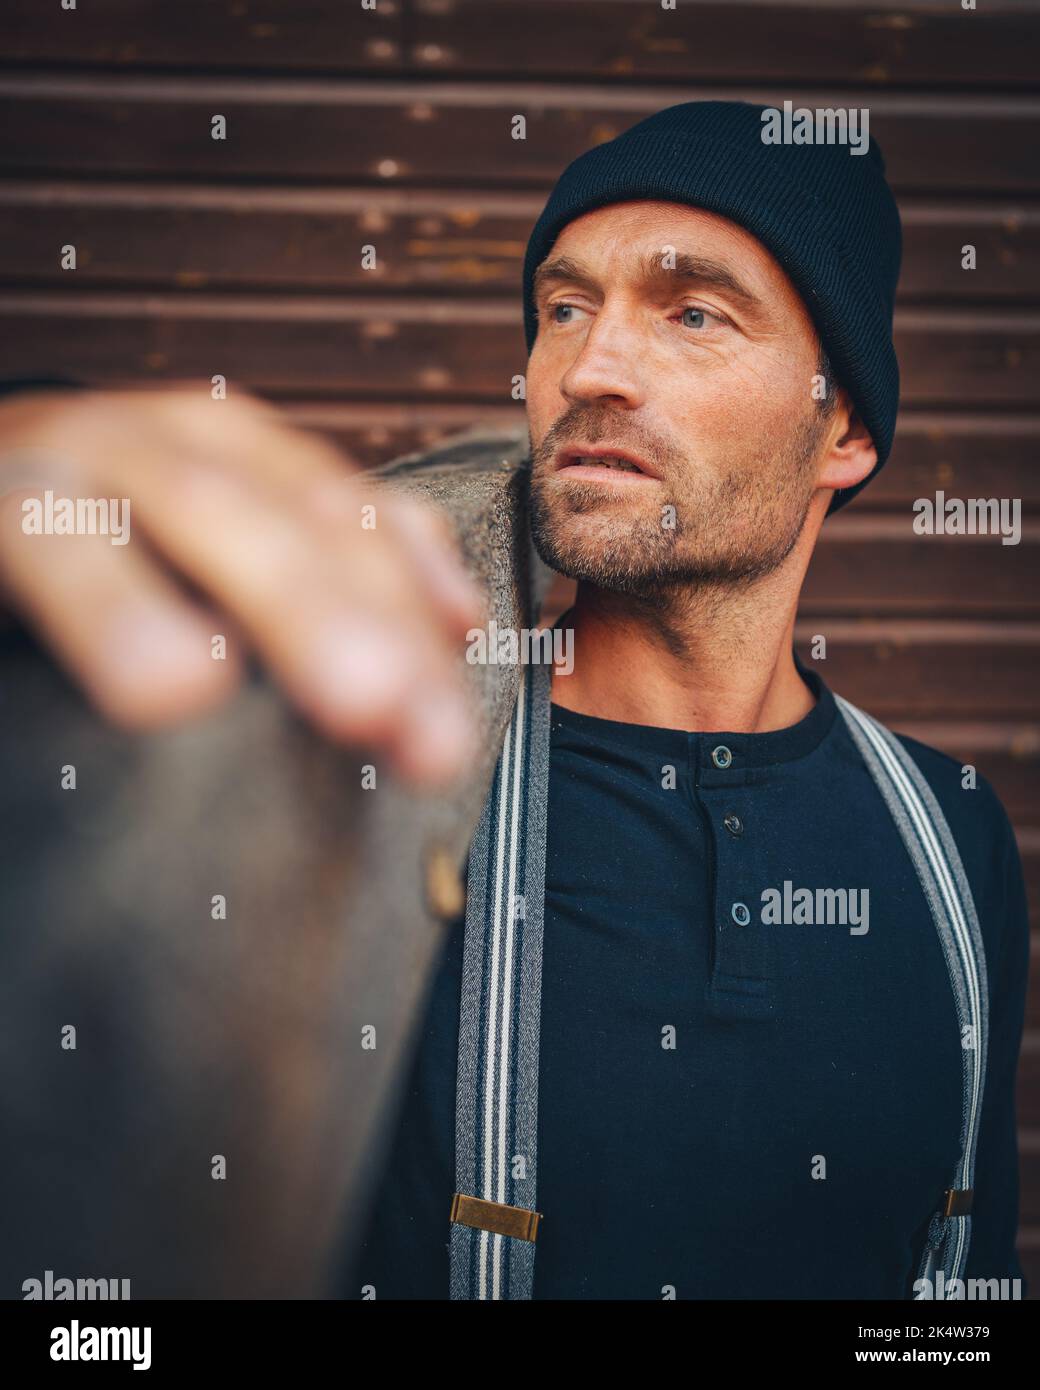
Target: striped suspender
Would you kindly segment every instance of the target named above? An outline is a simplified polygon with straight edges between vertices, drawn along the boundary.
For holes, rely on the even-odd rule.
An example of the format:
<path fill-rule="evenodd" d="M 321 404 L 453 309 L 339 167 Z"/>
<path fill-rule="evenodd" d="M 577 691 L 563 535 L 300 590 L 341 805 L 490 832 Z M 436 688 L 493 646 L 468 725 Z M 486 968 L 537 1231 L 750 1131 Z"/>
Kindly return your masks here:
<path fill-rule="evenodd" d="M 551 665 L 533 664 L 522 667 L 517 703 L 470 852 L 463 965 L 456 1112 L 456 1194 L 451 1210 L 451 1299 L 530 1299 L 539 1216 L 535 1209 L 538 1074 Z"/>
<path fill-rule="evenodd" d="M 523 666 L 517 701 L 471 849 L 467 893 L 456 1103 L 456 1191 L 451 1210 L 451 1299 L 528 1299 L 532 1295 L 536 1241 L 541 1218 L 536 1209 L 537 1107 L 551 666 Z M 923 775 L 897 738 L 869 715 L 835 695 L 852 736 L 885 801 L 914 864 L 940 938 L 952 986 L 960 1028 L 963 1077 L 960 1156 L 941 1204 L 931 1220 L 917 1278 L 933 1279 L 941 1269 L 947 1296 L 954 1296 L 953 1281 L 964 1276 L 970 1240 L 974 1162 L 988 1040 L 988 1007 L 984 950 L 972 895 L 950 829 Z"/>
<path fill-rule="evenodd" d="M 974 903 L 959 854 L 942 811 L 921 772 L 897 738 L 873 718 L 836 695 L 850 732 L 892 815 L 913 862 L 939 934 L 953 990 L 960 1029 L 963 1076 L 960 1156 L 942 1203 L 931 1221 L 916 1279 L 934 1280 L 941 1269 L 948 1297 L 956 1297 L 951 1282 L 964 1276 L 970 1240 L 976 1142 L 982 1103 L 988 1041 L 988 999 L 984 950 Z"/>

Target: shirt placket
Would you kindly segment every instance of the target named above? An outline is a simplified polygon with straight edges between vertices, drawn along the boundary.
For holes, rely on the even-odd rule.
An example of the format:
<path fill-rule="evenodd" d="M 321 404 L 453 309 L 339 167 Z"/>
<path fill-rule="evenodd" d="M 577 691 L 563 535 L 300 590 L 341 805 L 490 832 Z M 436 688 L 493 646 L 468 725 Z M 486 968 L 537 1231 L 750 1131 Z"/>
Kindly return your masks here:
<path fill-rule="evenodd" d="M 745 766 L 739 748 L 710 735 L 702 735 L 695 750 L 695 792 L 712 838 L 714 873 L 710 891 L 713 934 L 713 954 L 705 998 L 709 1014 L 719 1018 L 771 1018 L 775 1006 L 770 928 L 763 923 L 760 906 L 764 867 L 761 861 L 763 841 L 754 794 L 762 779 L 762 770 Z"/>

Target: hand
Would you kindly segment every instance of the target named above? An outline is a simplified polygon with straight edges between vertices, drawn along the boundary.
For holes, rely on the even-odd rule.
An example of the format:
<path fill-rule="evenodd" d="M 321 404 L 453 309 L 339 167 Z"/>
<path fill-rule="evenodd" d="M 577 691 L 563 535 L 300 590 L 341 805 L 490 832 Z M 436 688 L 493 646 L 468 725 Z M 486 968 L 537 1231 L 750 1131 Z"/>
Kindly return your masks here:
<path fill-rule="evenodd" d="M 254 399 L 212 400 L 208 383 L 145 391 L 33 391 L 0 400 L 0 596 L 41 639 L 107 719 L 128 730 L 157 728 L 205 712 L 228 698 L 242 679 L 247 649 L 257 655 L 299 710 L 328 737 L 385 751 L 398 771 L 416 783 L 437 782 L 460 772 L 470 751 L 472 719 L 460 685 L 458 659 L 466 630 L 484 620 L 482 601 L 456 556 L 447 525 L 434 510 L 371 483 L 330 444 L 288 426 L 275 409 Z M 117 499 L 105 534 L 26 534 L 35 500 L 49 488 L 57 499 Z M 226 636 L 226 659 L 213 659 L 217 636 Z M 121 517 L 128 521 L 128 544 L 117 534 Z"/>

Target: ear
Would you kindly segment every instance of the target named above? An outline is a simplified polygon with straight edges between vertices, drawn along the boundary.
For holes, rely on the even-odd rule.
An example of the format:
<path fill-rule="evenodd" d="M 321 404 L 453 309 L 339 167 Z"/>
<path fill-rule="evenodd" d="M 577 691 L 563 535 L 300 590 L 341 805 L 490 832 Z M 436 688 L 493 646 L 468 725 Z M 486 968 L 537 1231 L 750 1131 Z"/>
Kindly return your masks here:
<path fill-rule="evenodd" d="M 858 415 L 844 389 L 840 389 L 840 397 L 832 426 L 831 441 L 823 456 L 818 481 L 819 487 L 837 490 L 853 486 L 868 476 L 877 464 L 877 451 L 870 434 Z"/>

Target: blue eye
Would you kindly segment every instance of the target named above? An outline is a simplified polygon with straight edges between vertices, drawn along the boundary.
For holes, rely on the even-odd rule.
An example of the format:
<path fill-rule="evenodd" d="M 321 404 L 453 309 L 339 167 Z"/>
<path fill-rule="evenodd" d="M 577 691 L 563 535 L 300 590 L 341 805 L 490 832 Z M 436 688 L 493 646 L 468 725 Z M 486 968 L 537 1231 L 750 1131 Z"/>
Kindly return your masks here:
<path fill-rule="evenodd" d="M 706 316 L 705 311 L 692 307 L 688 307 L 683 309 L 682 320 L 684 327 L 701 328 L 705 326 L 706 320 Z M 693 316 L 693 321 L 689 321 L 687 316 Z"/>
<path fill-rule="evenodd" d="M 561 320 L 556 316 L 561 312 L 573 312 L 575 306 L 563 303 L 552 306 L 553 321 L 558 323 L 569 321 L 567 320 Z"/>

